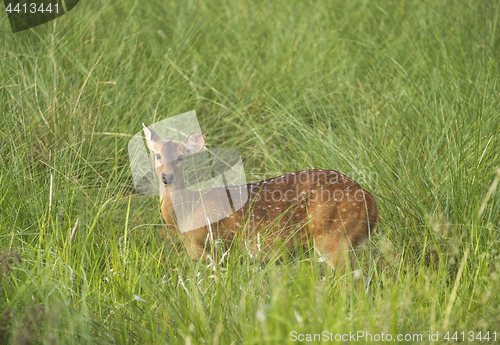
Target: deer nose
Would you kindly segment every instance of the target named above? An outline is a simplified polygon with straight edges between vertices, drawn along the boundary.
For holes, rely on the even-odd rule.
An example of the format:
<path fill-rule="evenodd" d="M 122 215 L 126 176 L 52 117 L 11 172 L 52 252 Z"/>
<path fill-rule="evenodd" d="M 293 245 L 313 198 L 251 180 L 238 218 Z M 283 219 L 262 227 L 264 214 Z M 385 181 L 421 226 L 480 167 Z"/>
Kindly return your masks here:
<path fill-rule="evenodd" d="M 168 175 L 164 174 L 162 174 L 162 182 L 167 185 L 171 185 L 173 181 L 174 177 L 174 175 L 172 174 Z"/>

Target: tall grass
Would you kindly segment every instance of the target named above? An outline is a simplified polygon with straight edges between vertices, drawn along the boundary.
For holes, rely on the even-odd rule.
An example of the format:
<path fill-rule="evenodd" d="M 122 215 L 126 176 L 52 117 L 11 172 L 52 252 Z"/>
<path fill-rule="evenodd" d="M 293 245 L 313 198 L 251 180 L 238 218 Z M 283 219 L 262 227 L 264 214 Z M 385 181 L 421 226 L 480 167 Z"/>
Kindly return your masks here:
<path fill-rule="evenodd" d="M 149 2 L 80 1 L 80 5 L 56 21 L 12 35 L 5 13 L 0 16 L 1 44 L 0 55 L 0 243 L 1 249 L 0 342 L 61 344 L 100 343 L 273 344 L 294 342 L 293 334 L 368 332 L 374 334 L 423 334 L 423 343 L 430 343 L 429 334 L 439 333 L 439 344 L 447 332 L 490 331 L 500 339 L 500 229 L 499 158 L 500 98 L 500 7 L 496 1 L 289 1 Z M 221 263 L 191 263 L 179 239 L 163 229 L 157 199 L 135 194 L 128 164 L 127 141 L 146 123 L 151 123 L 195 108 L 209 146 L 239 149 L 250 181 L 282 173 L 311 168 L 335 169 L 353 177 L 376 196 L 381 214 L 378 232 L 371 238 L 360 261 L 372 282 L 368 290 L 350 291 L 344 279 L 329 276 L 315 258 L 291 258 L 275 265 L 252 260 L 237 243 Z"/>

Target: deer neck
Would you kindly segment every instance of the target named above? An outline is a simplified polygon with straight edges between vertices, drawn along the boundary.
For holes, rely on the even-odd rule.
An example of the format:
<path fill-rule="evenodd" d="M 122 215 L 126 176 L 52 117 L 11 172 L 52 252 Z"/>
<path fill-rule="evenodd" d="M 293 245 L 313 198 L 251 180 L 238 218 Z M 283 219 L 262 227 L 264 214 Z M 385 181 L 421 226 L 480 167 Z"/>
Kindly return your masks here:
<path fill-rule="evenodd" d="M 165 220 L 168 225 L 177 225 L 177 219 L 175 215 L 175 208 L 182 204 L 186 204 L 195 199 L 195 198 L 199 198 L 199 192 L 194 192 L 187 189 L 185 187 L 184 181 L 180 181 L 177 185 L 174 185 L 169 187 L 161 182 L 160 185 L 160 190 L 163 192 L 160 196 L 160 200 L 162 213 Z"/>

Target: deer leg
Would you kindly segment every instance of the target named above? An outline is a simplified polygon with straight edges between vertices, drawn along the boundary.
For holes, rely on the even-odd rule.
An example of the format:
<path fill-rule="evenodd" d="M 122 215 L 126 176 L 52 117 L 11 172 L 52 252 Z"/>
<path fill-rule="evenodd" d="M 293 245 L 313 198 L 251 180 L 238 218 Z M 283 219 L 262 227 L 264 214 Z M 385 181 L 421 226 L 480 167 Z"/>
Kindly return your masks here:
<path fill-rule="evenodd" d="M 360 281 L 364 276 L 358 265 L 358 261 L 356 256 L 354 250 L 362 241 L 368 237 L 368 223 L 362 220 L 358 217 L 351 216 L 344 219 L 337 219 L 332 222 L 339 225 L 332 229 L 330 221 L 321 221 L 321 231 L 315 231 L 314 235 L 314 248 L 317 253 L 336 274 L 343 276 L 351 272 L 355 281 L 355 286 L 359 286 Z M 314 228 L 318 229 L 319 224 L 314 224 Z"/>
<path fill-rule="evenodd" d="M 198 229 L 179 234 L 188 254 L 193 261 L 206 261 L 206 254 L 205 242 L 203 238 L 203 233 L 202 229 Z"/>
<path fill-rule="evenodd" d="M 321 235 L 316 235 L 314 238 L 314 248 L 316 252 L 319 256 L 321 261 L 326 263 L 334 272 L 338 272 L 343 273 L 346 264 L 345 259 L 345 252 L 348 248 L 344 245 L 343 247 L 340 236 L 336 233 L 334 234 L 330 234 L 325 237 Z"/>

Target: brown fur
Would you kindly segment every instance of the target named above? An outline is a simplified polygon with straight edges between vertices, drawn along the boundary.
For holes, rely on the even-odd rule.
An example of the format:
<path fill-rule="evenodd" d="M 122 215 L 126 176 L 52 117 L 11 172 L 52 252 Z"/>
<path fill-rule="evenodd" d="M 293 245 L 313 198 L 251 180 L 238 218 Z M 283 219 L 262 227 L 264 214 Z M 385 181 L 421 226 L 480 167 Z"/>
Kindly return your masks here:
<path fill-rule="evenodd" d="M 160 182 L 160 188 L 165 188 L 166 196 L 160 196 L 162 214 L 167 225 L 179 234 L 188 253 L 193 260 L 203 259 L 211 242 L 219 240 L 229 245 L 235 240 L 242 239 L 245 243 L 251 256 L 260 252 L 266 253 L 275 250 L 278 242 L 290 250 L 300 247 L 306 249 L 312 243 L 317 253 L 333 268 L 344 268 L 345 252 L 360 245 L 373 232 L 379 217 L 376 202 L 372 195 L 351 179 L 337 171 L 329 170 L 310 170 L 287 174 L 274 178 L 231 188 L 246 188 L 249 198 L 248 202 L 239 210 L 213 224 L 183 233 L 179 231 L 173 209 L 173 203 L 167 189 L 176 190 L 184 189 L 183 164 L 177 158 L 200 151 L 204 145 L 204 133 L 197 132 L 193 140 L 182 143 L 161 140 L 154 132 L 145 126 L 148 147 L 161 156 L 157 161 L 156 169 L 161 182 L 165 176 L 174 177 L 167 185 Z M 205 200 L 204 205 L 196 204 L 193 215 L 202 214 L 201 208 L 218 207 L 215 203 L 227 194 L 226 187 L 210 190 L 216 198 Z M 188 197 L 199 201 L 201 192 L 189 192 Z"/>

